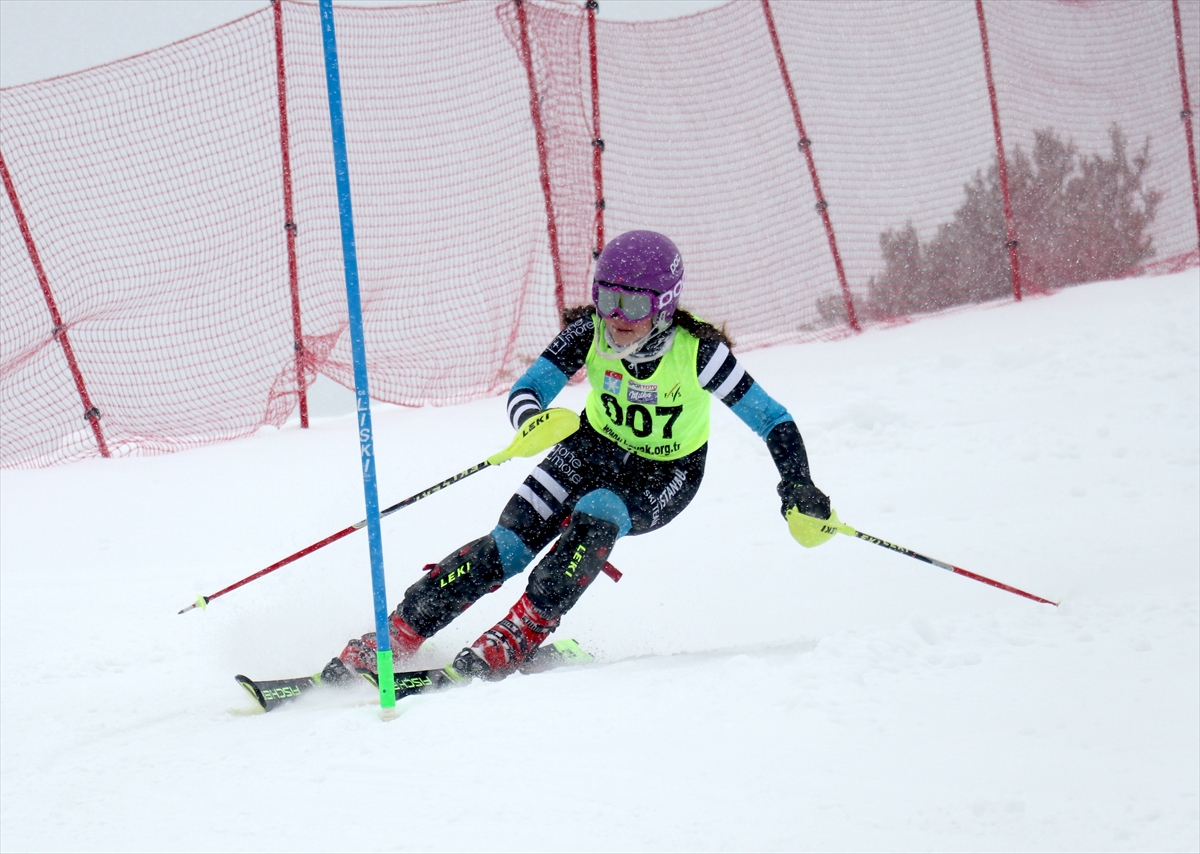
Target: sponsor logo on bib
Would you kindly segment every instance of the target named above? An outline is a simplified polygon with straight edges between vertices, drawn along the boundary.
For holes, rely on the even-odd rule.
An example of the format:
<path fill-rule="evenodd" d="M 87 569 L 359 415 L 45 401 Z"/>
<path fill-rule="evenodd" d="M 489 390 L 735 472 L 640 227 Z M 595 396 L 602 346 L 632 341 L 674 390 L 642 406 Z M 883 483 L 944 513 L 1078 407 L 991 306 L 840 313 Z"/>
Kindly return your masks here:
<path fill-rule="evenodd" d="M 627 399 L 633 403 L 649 403 L 653 404 L 658 402 L 658 388 L 657 384 L 645 384 L 637 382 L 631 379 L 628 384 Z"/>

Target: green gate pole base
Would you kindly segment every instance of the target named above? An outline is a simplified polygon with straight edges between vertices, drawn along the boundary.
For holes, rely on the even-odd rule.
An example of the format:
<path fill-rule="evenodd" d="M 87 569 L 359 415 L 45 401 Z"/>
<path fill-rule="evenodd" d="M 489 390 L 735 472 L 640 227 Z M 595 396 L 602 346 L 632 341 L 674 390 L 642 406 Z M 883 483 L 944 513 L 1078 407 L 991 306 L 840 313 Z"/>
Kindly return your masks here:
<path fill-rule="evenodd" d="M 389 720 L 388 710 L 394 709 L 396 705 L 393 654 L 391 650 L 377 652 L 377 659 L 381 708 L 385 711 L 385 715 Z"/>

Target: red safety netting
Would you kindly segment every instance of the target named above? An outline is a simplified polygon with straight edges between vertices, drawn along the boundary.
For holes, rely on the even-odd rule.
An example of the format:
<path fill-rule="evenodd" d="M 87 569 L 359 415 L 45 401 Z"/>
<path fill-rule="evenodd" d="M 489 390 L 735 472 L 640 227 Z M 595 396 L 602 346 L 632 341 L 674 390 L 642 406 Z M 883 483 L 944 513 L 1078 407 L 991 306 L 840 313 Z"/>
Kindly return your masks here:
<path fill-rule="evenodd" d="M 336 17 L 372 397 L 401 404 L 449 404 L 504 391 L 556 331 L 558 308 L 585 302 L 599 217 L 608 236 L 643 226 L 668 233 L 680 244 L 689 272 L 684 305 L 725 326 L 744 349 L 848 333 L 851 317 L 864 324 L 1012 292 L 1006 226 L 1026 292 L 1069 284 L 1129 259 L 1119 273 L 1195 265 L 1199 226 L 1189 163 L 1174 13 L 1176 7 L 1192 104 L 1200 91 L 1200 2 L 870 2 L 738 3 L 666 23 L 595 23 L 601 147 L 594 140 L 587 10 L 576 4 L 507 1 L 392 8 L 337 8 Z M 286 420 L 317 373 L 353 385 L 319 19 L 315 4 L 283 3 L 166 48 L 62 78 L 0 90 L 0 145 L 7 196 L 0 203 L 0 466 L 35 466 L 95 456 L 155 453 L 241 436 Z M 1122 131 L 1132 160 L 1149 144 L 1141 185 L 1154 191 L 1155 217 L 1138 225 L 1136 204 L 1122 208 L 1097 189 L 1114 166 L 1112 127 Z M 998 120 L 1007 156 L 1012 217 L 1003 217 L 991 99 L 985 72 L 980 7 L 984 13 Z M 1070 148 L 1081 179 L 1047 196 L 1050 154 Z M 941 279 L 987 267 L 979 290 L 959 293 Z M 1051 217 L 1071 226 L 1067 252 L 1045 246 Z M 1142 233 L 1154 243 L 1109 259 L 1093 247 L 1131 244 Z M 986 202 L 973 220 L 964 186 L 975 179 Z M 592 167 L 599 147 L 604 193 Z M 1058 150 L 1038 134 L 1057 133 Z"/>

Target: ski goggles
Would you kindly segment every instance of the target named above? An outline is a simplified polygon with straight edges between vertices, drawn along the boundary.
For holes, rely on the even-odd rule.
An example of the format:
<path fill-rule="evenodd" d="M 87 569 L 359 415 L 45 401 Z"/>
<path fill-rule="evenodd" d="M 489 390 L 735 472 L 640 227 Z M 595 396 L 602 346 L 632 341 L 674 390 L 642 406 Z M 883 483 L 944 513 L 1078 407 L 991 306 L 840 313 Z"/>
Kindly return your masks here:
<path fill-rule="evenodd" d="M 673 307 L 682 283 L 682 279 L 673 289 L 662 293 L 627 289 L 621 286 L 597 280 L 593 282 L 593 302 L 600 315 L 605 318 L 618 316 L 629 322 L 637 322 Z"/>

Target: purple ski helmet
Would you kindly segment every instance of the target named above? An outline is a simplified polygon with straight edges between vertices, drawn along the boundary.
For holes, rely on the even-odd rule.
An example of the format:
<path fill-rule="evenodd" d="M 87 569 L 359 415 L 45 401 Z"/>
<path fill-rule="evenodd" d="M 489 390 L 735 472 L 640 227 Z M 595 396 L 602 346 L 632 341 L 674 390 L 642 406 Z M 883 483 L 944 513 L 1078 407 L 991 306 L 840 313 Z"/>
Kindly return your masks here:
<path fill-rule="evenodd" d="M 654 231 L 638 230 L 624 233 L 607 244 L 596 260 L 592 289 L 592 302 L 603 317 L 619 314 L 627 320 L 636 321 L 653 314 L 656 329 L 666 329 L 671 323 L 684 284 L 684 269 L 680 252 L 669 238 Z"/>

